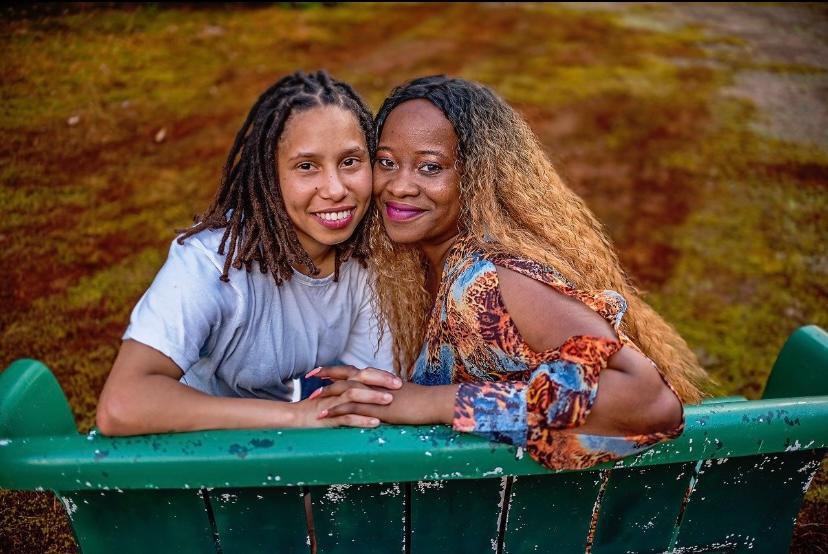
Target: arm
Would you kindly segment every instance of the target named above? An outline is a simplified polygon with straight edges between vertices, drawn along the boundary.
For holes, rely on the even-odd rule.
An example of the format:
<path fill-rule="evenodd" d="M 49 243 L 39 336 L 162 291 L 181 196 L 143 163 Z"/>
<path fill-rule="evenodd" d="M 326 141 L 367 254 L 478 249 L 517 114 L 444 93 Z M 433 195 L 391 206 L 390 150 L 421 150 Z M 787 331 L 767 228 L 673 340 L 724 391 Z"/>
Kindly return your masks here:
<path fill-rule="evenodd" d="M 356 414 L 379 419 L 385 423 L 422 425 L 440 423 L 448 424 L 452 422 L 454 401 L 459 385 L 424 386 L 402 381 L 385 371 L 373 368 L 359 369 L 349 365 L 323 367 L 311 373 L 334 382 L 316 390 L 310 398 L 338 397 L 348 387 L 348 383 L 362 383 L 391 396 L 392 401 L 384 404 L 359 402 L 341 402 L 320 412 L 318 417 L 323 418 L 339 417 L 345 414 Z"/>
<path fill-rule="evenodd" d="M 502 351 L 500 340 L 489 346 L 505 356 L 532 357 L 532 373 L 526 381 L 466 383 L 427 388 L 406 384 L 390 405 L 378 407 L 354 406 L 353 413 L 368 414 L 397 423 L 426 423 L 447 422 L 446 408 L 453 408 L 453 417 L 448 418 L 456 430 L 480 434 L 491 439 L 526 447 L 531 456 L 548 467 L 556 469 L 575 469 L 632 454 L 651 444 L 679 433 L 682 425 L 682 407 L 677 397 L 662 379 L 654 365 L 635 349 L 622 346 L 610 324 L 589 307 L 552 287 L 509 270 L 497 267 L 501 298 L 522 340 L 532 352 Z M 503 336 L 503 348 L 511 348 L 513 330 L 505 329 L 509 336 Z M 343 403 L 329 411 L 333 416 L 353 407 Z M 491 330 L 490 312 L 486 307 L 487 324 Z M 480 307 L 479 303 L 464 302 L 464 306 Z M 419 410 L 406 409 L 405 403 Z"/>
<path fill-rule="evenodd" d="M 333 426 L 315 419 L 319 410 L 345 400 L 385 401 L 382 395 L 370 390 L 343 391 L 343 397 L 292 404 L 287 402 L 209 396 L 178 381 L 183 374 L 203 357 L 222 359 L 222 352 L 212 352 L 208 347 L 220 329 L 231 332 L 240 330 L 240 315 L 246 299 L 231 285 L 218 280 L 220 272 L 208 250 L 194 239 L 181 244 L 173 242 L 167 260 L 150 287 L 135 306 L 118 355 L 102 392 L 97 413 L 97 424 L 103 433 L 118 435 L 225 428 L 312 426 Z M 359 417 L 334 421 L 333 425 L 374 426 L 371 418 Z"/>
<path fill-rule="evenodd" d="M 673 429 L 681 423 L 682 411 L 679 400 L 661 377 L 656 368 L 641 352 L 626 346 L 621 346 L 615 331 L 607 321 L 579 300 L 567 296 L 540 282 L 505 268 L 497 267 L 501 295 L 509 313 L 525 342 L 536 352 L 544 352 L 561 346 L 574 337 L 593 337 L 604 339 L 609 357 L 603 360 L 597 355 L 597 397 L 591 402 L 585 399 L 577 416 L 563 427 L 578 427 L 578 433 L 621 436 L 645 434 Z M 601 347 L 590 347 L 590 351 L 600 353 Z M 535 373 L 529 383 L 537 378 Z"/>
<path fill-rule="evenodd" d="M 158 351 L 137 341 L 125 340 L 122 345 L 99 400 L 96 419 L 99 428 L 105 435 L 123 435 L 191 431 L 209 429 L 282 427 L 311 427 L 347 425 L 359 427 L 373 427 L 380 423 L 373 418 L 349 414 L 347 418 L 328 418 L 321 420 L 316 417 L 321 410 L 342 402 L 355 401 L 384 403 L 391 400 L 380 392 L 364 388 L 349 388 L 337 396 L 323 399 L 309 399 L 296 403 L 256 399 L 216 397 L 202 393 L 179 382 L 182 371 L 172 360 Z"/>

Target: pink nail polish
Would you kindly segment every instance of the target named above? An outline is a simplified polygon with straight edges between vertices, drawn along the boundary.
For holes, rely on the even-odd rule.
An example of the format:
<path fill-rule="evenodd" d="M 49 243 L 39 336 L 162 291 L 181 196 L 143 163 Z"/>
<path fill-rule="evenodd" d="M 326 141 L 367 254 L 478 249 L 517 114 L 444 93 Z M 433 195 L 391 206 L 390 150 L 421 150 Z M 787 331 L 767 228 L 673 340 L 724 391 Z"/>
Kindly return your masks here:
<path fill-rule="evenodd" d="M 308 378 L 313 376 L 320 372 L 322 368 L 321 366 L 319 367 L 318 367 L 305 374 L 304 378 Z"/>
<path fill-rule="evenodd" d="M 323 387 L 321 387 L 316 389 L 309 395 L 308 399 L 312 399 L 320 395 L 323 389 Z"/>
<path fill-rule="evenodd" d="M 326 409 L 322 411 L 317 415 L 317 419 L 321 419 L 327 416 L 328 412 L 328 410 Z"/>

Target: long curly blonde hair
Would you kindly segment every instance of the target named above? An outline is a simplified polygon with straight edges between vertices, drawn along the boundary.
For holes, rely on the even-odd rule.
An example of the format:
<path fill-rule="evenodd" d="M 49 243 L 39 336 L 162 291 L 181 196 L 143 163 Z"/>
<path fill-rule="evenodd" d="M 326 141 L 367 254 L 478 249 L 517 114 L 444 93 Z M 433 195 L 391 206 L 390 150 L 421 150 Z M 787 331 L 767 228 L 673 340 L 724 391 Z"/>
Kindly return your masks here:
<path fill-rule="evenodd" d="M 458 159 L 461 167 L 459 232 L 488 252 L 518 255 L 552 266 L 578 288 L 586 290 L 615 290 L 627 299 L 629 309 L 620 327 L 658 366 L 684 402 L 698 402 L 702 395 L 700 389 L 708 383 L 707 375 L 682 337 L 644 301 L 622 268 L 613 247 L 602 226 L 580 197 L 564 184 L 546 155 L 538 139 L 520 115 L 485 85 L 440 75 L 417 79 L 395 89 L 383 104 L 377 116 L 378 137 L 390 112 L 401 103 L 415 99 L 426 99 L 438 107 L 452 124 L 458 137 Z M 371 231 L 370 244 L 375 293 L 382 316 L 392 333 L 397 372 L 406 377 L 422 346 L 433 301 L 425 287 L 427 261 L 416 247 L 393 243 L 384 231 L 380 218 L 376 217 Z"/>

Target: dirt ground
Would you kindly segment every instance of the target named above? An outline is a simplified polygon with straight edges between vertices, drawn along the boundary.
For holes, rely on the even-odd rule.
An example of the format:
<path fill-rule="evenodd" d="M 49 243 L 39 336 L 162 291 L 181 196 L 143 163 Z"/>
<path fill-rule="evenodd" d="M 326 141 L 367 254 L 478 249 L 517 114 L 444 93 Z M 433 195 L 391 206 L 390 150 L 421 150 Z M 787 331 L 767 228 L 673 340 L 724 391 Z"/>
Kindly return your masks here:
<path fill-rule="evenodd" d="M 570 184 L 604 222 L 626 267 L 656 308 L 681 331 L 718 384 L 715 393 L 759 396 L 776 353 L 791 331 L 810 322 L 828 328 L 828 38 L 828 9 L 818 4 L 689 4 L 613 3 L 431 4 L 188 7 L 57 5 L 3 8 L 0 30 L 0 200 L 8 209 L 0 224 L 0 368 L 23 356 L 41 359 L 55 372 L 84 431 L 92 425 L 96 401 L 133 305 L 163 262 L 174 232 L 207 206 L 234 134 L 256 96 L 284 72 L 322 67 L 354 85 L 375 109 L 394 85 L 421 74 L 450 73 L 489 84 L 523 113 Z M 75 547 L 61 505 L 49 494 L 0 491 L 0 552 L 71 552 Z M 824 467 L 809 491 L 794 536 L 792 552 L 828 552 L 828 480 Z"/>

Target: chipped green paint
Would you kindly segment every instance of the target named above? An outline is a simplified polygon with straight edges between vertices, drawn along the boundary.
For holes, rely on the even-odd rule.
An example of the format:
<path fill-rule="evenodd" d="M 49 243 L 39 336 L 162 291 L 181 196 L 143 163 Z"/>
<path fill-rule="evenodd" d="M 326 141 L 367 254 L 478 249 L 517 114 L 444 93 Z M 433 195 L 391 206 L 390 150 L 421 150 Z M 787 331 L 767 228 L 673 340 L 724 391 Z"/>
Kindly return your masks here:
<path fill-rule="evenodd" d="M 637 456 L 578 472 L 549 472 L 518 449 L 456 432 L 445 426 L 384 426 L 374 429 L 231 430 L 117 438 L 68 431 L 72 420 L 68 404 L 51 372 L 40 362 L 22 359 L 0 375 L 0 488 L 55 491 L 63 502 L 84 552 L 137 551 L 151 544 L 158 551 L 217 550 L 239 552 L 275 547 L 296 551 L 312 543 L 322 552 L 429 551 L 438 543 L 458 552 L 503 552 L 546 551 L 553 536 L 556 550 L 615 552 L 620 550 L 693 552 L 713 548 L 778 551 L 788 546 L 799 506 L 828 446 L 828 396 L 779 398 L 751 401 L 729 398 L 686 407 L 686 430 L 678 439 L 657 445 Z M 772 372 L 776 390 L 791 390 L 789 376 L 813 369 L 811 390 L 822 393 L 828 350 L 828 334 L 811 326 L 792 335 Z M 32 426 L 14 415 L 30 413 L 38 410 L 38 425 Z M 306 506 L 310 506 L 315 529 L 308 533 L 304 526 Z M 457 533 L 457 526 L 474 520 L 475 533 Z"/>
<path fill-rule="evenodd" d="M 172 232 L 205 207 L 232 137 L 251 102 L 275 76 L 297 68 L 323 67 L 351 82 L 376 108 L 393 85 L 416 75 L 441 72 L 484 80 L 521 109 L 570 180 L 607 227 L 633 277 L 652 293 L 647 298 L 685 337 L 726 392 L 757 398 L 781 338 L 804 321 L 828 325 L 828 304 L 819 300 L 825 278 L 823 217 L 828 201 L 821 188 L 828 166 L 825 149 L 778 140 L 756 130 L 766 113 L 727 92 L 745 71 L 801 76 L 823 70 L 791 59 L 765 60 L 740 53 L 768 51 L 716 27 L 672 17 L 696 6 L 624 4 L 593 6 L 526 3 L 340 5 L 289 10 L 285 4 L 253 9 L 134 6 L 2 22 L 4 120 L 0 132 L 7 155 L 0 167 L 0 191 L 7 209 L 0 230 L 7 239 L 0 253 L 5 309 L 0 316 L 0 366 L 22 355 L 46 359 L 64 386 L 81 430 L 93 426 L 95 403 L 131 307 L 163 261 Z M 36 534 L 60 527 L 56 518 L 25 529 L 20 523 L 33 518 L 8 512 L 17 535 Z M 789 7 L 722 6 L 719 13 L 772 9 L 789 16 Z M 168 128 L 167 142 L 158 146 L 151 139 L 161 126 Z M 647 257 L 646 251 L 659 248 L 675 255 L 666 258 Z M 793 103 L 783 111 L 811 114 L 805 105 Z M 689 214 L 670 200 L 687 198 Z M 69 116 L 79 116 L 79 125 L 67 126 Z M 828 503 L 825 487 L 817 498 Z"/>
<path fill-rule="evenodd" d="M 386 426 L 377 430 L 340 429 L 215 431 L 114 439 L 96 434 L 5 438 L 0 449 L 0 485 L 5 488 L 83 490 L 107 486 L 125 489 L 197 487 L 244 486 L 290 486 L 448 479 L 468 479 L 549 473 L 527 456 L 519 460 L 513 447 L 454 432 L 446 427 L 406 427 Z M 807 398 L 736 402 L 687 407 L 685 432 L 681 437 L 616 463 L 614 467 L 639 467 L 801 450 L 816 450 L 828 447 L 828 396 Z M 256 448 L 249 445 L 255 441 L 273 441 L 273 447 Z"/>
<path fill-rule="evenodd" d="M 12 411 L 36 405 L 41 428 L 55 430 L 50 434 L 26 428 L 2 427 L 5 436 L 0 446 L 1 487 L 76 490 L 107 487 L 126 489 L 239 486 L 290 486 L 451 479 L 468 479 L 549 473 L 513 447 L 454 432 L 444 426 L 399 427 L 386 425 L 376 429 L 238 430 L 127 437 L 105 437 L 93 431 L 86 435 L 65 432 L 71 417 L 65 398 L 48 369 L 37 361 L 18 361 L 0 375 L 0 398 L 8 408 L 2 411 L 7 421 L 15 421 Z M 828 396 L 747 401 L 710 402 L 686 408 L 686 430 L 679 439 L 655 446 L 639 455 L 618 462 L 614 467 L 639 467 L 825 448 L 828 444 Z M 790 352 L 807 347 L 811 362 L 819 366 L 819 356 L 828 356 L 828 335 L 812 326 L 795 332 L 774 370 L 774 380 L 783 381 Z M 23 387 L 19 383 L 38 383 L 38 387 Z"/>

